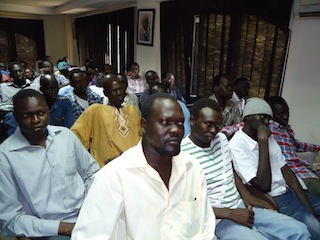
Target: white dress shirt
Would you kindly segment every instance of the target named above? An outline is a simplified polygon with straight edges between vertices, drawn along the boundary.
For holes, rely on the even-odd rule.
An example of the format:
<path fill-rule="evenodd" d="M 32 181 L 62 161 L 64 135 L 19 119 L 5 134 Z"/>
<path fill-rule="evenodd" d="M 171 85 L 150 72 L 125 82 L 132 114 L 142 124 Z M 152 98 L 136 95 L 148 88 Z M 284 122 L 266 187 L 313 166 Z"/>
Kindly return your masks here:
<path fill-rule="evenodd" d="M 187 154 L 181 153 L 172 159 L 172 169 L 168 190 L 157 171 L 148 164 L 144 155 L 141 142 L 139 143 L 105 166 L 96 174 L 83 205 L 75 227 L 72 233 L 72 240 L 113 239 L 153 240 L 184 239 L 214 239 L 215 217 L 207 197 L 206 183 L 203 171 L 199 165 L 190 161 Z"/>

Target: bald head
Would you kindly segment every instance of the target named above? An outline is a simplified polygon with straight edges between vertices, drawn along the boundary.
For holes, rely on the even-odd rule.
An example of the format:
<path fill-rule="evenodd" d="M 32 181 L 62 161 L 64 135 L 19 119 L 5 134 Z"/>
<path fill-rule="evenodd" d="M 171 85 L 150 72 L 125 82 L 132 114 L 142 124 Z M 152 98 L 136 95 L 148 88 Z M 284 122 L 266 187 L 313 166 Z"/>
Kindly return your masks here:
<path fill-rule="evenodd" d="M 118 75 L 112 74 L 107 74 L 102 80 L 105 97 L 106 95 L 109 99 L 109 104 L 117 108 L 121 108 L 125 97 L 125 92 L 124 85 L 117 76 Z"/>
<path fill-rule="evenodd" d="M 54 76 L 50 74 L 46 74 L 40 77 L 40 90 L 43 94 L 47 100 L 49 102 L 56 99 L 58 94 L 58 83 Z"/>

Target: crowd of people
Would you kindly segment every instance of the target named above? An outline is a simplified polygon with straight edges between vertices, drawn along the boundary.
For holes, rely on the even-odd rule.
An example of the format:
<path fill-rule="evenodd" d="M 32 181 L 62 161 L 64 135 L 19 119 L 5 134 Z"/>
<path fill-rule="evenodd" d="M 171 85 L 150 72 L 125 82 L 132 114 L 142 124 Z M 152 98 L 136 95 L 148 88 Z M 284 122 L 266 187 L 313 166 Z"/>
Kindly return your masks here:
<path fill-rule="evenodd" d="M 162 74 L 162 79 L 155 70 L 149 70 L 141 77 L 139 64 L 133 62 L 126 73 L 115 73 L 112 66 L 108 64 L 99 71 L 89 58 L 83 67 L 72 66 L 67 57 L 58 60 L 55 67 L 49 56 L 44 60 L 38 62 L 35 70 L 23 62 L 12 62 L 7 66 L 1 62 L 0 107 L 1 117 L 0 174 L 0 227 L 3 235 L 16 237 L 21 240 L 153 239 L 253 239 L 257 240 L 274 239 L 320 239 L 320 174 L 308 163 L 298 157 L 297 152 L 306 151 L 320 151 L 320 145 L 310 144 L 297 140 L 289 123 L 289 106 L 279 95 L 265 100 L 253 97 L 249 98 L 250 80 L 245 78 L 232 79 L 228 74 L 218 74 L 213 81 L 213 92 L 210 97 L 198 99 L 188 110 L 184 97 L 175 85 L 175 77 L 173 73 Z"/>

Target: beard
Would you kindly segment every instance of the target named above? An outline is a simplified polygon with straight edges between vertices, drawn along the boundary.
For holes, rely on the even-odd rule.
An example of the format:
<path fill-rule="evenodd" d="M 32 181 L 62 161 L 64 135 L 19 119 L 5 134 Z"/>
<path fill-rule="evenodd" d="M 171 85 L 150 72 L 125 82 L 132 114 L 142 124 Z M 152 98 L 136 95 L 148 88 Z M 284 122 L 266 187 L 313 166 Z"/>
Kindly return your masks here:
<path fill-rule="evenodd" d="M 154 146 L 153 147 L 158 154 L 162 156 L 167 156 L 172 157 L 178 155 L 180 152 L 180 144 L 176 146 L 168 145 L 167 146 L 166 141 L 163 146 L 160 147 Z"/>

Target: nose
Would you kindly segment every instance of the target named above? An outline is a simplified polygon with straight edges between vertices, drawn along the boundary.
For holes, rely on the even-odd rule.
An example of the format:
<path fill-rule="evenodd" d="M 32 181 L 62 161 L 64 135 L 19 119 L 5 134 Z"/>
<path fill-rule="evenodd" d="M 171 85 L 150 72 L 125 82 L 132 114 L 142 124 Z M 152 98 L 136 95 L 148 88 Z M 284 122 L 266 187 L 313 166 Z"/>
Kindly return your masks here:
<path fill-rule="evenodd" d="M 212 126 L 210 129 L 210 133 L 215 134 L 219 131 L 217 128 L 217 126 Z"/>
<path fill-rule="evenodd" d="M 181 126 L 177 124 L 172 124 L 171 128 L 170 129 L 170 133 L 171 131 L 172 135 L 180 136 L 180 135 L 184 134 L 184 129 L 183 125 Z"/>
<path fill-rule="evenodd" d="M 33 114 L 32 118 L 31 119 L 32 123 L 38 123 L 40 120 L 37 114 Z"/>

